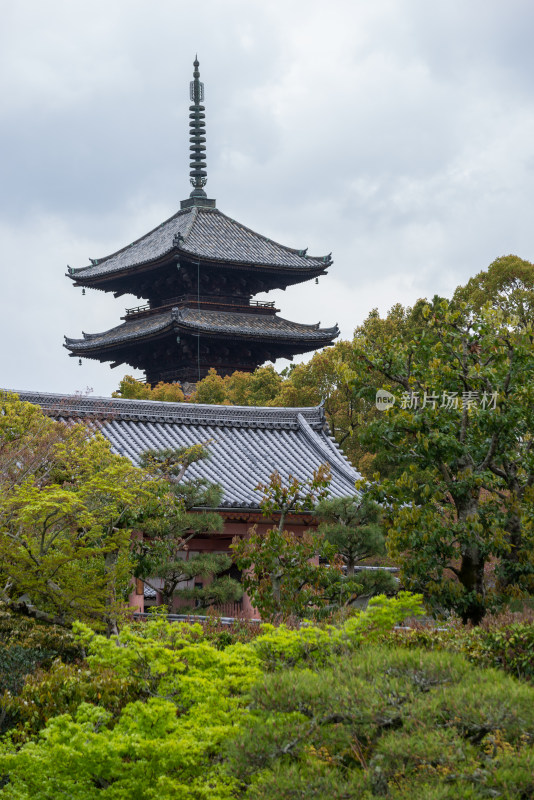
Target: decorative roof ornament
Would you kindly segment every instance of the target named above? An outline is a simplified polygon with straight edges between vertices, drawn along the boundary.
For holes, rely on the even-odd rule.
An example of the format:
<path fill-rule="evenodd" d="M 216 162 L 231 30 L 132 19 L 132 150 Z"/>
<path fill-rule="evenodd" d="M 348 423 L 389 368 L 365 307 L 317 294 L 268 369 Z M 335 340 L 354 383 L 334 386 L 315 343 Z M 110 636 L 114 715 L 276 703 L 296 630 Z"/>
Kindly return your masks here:
<path fill-rule="evenodd" d="M 190 147 L 190 182 L 193 187 L 189 201 L 182 201 L 181 207 L 186 208 L 194 205 L 214 207 L 216 202 L 207 198 L 204 188 L 207 182 L 206 147 L 205 108 L 202 104 L 204 100 L 204 84 L 200 80 L 199 63 L 197 55 L 193 63 L 194 67 L 193 76 L 194 80 L 190 82 L 190 99 L 193 104 L 189 107 Z"/>

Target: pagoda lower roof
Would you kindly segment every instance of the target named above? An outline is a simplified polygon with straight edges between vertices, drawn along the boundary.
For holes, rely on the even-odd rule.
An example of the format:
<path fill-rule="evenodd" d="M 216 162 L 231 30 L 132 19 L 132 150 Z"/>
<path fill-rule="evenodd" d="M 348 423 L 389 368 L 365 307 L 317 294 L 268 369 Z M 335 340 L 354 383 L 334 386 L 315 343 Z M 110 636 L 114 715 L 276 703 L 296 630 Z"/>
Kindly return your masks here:
<path fill-rule="evenodd" d="M 134 320 L 130 320 L 106 332 L 94 334 L 83 333 L 83 339 L 73 339 L 65 337 L 65 346 L 75 354 L 94 351 L 109 347 L 126 344 L 130 341 L 149 339 L 167 332 L 202 334 L 209 336 L 264 340 L 283 342 L 311 343 L 318 348 L 332 342 L 339 334 L 339 327 L 320 328 L 318 324 L 306 325 L 286 320 L 276 315 L 267 315 L 248 313 L 215 311 L 187 308 L 172 308 L 160 313 Z"/>
<path fill-rule="evenodd" d="M 180 211 L 144 236 L 113 254 L 99 259 L 93 259 L 90 266 L 77 269 L 69 269 L 69 277 L 78 282 L 90 282 L 156 262 L 173 255 L 179 257 L 231 265 L 253 266 L 304 272 L 321 272 L 331 263 L 330 256 L 320 257 L 307 256 L 305 251 L 289 248 L 255 232 L 225 215 L 215 208 L 193 207 Z"/>

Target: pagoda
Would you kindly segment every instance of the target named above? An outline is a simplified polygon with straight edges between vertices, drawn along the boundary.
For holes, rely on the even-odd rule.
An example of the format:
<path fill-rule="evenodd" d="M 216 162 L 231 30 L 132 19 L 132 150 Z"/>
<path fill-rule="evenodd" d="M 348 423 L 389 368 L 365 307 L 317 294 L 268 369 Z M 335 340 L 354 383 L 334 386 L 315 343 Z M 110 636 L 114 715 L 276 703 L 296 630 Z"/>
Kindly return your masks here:
<path fill-rule="evenodd" d="M 190 85 L 190 176 L 193 189 L 176 214 L 136 241 L 108 256 L 91 260 L 90 265 L 77 269 L 69 268 L 68 275 L 75 286 L 113 292 L 115 297 L 131 293 L 145 303 L 126 310 L 120 325 L 102 333 L 83 334 L 81 339 L 65 338 L 65 346 L 73 357 L 111 362 L 111 368 L 125 364 L 144 371 L 148 383 L 167 382 L 193 383 L 205 377 L 211 367 L 224 376 L 237 370 L 252 371 L 264 362 L 293 356 L 330 345 L 339 334 L 338 327 L 320 328 L 319 324 L 305 325 L 280 318 L 273 302 L 253 301 L 256 294 L 297 284 L 323 275 L 332 262 L 330 255 L 312 258 L 306 251 L 289 248 L 258 234 L 222 213 L 204 191 L 207 180 L 206 167 L 204 85 L 200 82 L 199 63 L 195 58 L 193 80 Z"/>

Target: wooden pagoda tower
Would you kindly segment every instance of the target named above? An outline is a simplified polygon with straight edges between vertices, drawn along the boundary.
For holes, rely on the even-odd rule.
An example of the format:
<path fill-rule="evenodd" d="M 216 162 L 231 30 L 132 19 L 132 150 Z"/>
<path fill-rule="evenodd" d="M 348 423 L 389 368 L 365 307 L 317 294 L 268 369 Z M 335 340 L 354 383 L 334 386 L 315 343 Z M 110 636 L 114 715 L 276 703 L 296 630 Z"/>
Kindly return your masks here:
<path fill-rule="evenodd" d="M 195 382 L 203 378 L 213 366 L 223 377 L 237 370 L 252 371 L 264 362 L 312 351 L 332 343 L 339 333 L 338 327 L 324 328 L 296 323 L 279 317 L 273 303 L 253 301 L 254 294 L 306 281 L 324 274 L 332 262 L 330 256 L 312 257 L 303 250 L 288 248 L 252 231 L 219 211 L 214 200 L 208 198 L 204 190 L 207 180 L 206 164 L 204 86 L 199 79 L 199 62 L 194 60 L 194 79 L 190 85 L 190 176 L 193 190 L 175 215 L 133 243 L 106 257 L 92 260 L 89 266 L 69 270 L 68 276 L 75 286 L 113 292 L 116 297 L 131 293 L 146 303 L 135 308 L 127 309 L 121 325 L 102 333 L 84 334 L 82 339 L 65 338 L 65 346 L 72 356 L 111 362 L 111 367 L 127 364 L 144 372 L 148 383 L 177 381 L 181 383 Z"/>

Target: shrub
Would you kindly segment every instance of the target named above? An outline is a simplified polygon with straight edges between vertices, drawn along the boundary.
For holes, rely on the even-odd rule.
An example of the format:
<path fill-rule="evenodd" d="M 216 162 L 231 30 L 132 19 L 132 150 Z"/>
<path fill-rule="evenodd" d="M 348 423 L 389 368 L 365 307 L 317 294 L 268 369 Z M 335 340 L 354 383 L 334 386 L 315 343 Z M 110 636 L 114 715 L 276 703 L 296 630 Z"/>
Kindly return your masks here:
<path fill-rule="evenodd" d="M 4 730 L 13 724 L 13 716 L 6 706 L 10 705 L 7 700 L 21 691 L 27 676 L 32 675 L 36 670 L 49 667 L 57 657 L 70 664 L 82 657 L 82 650 L 71 632 L 57 626 L 40 624 L 29 618 L 10 614 L 0 603 L 0 730 Z"/>
<path fill-rule="evenodd" d="M 145 691 L 135 676 L 119 676 L 112 669 L 96 667 L 91 670 L 86 664 L 80 665 L 64 664 L 57 660 L 48 671 L 39 671 L 35 674 L 27 677 L 25 684 L 19 696 L 4 695 L 1 702 L 11 721 L 11 726 L 17 726 L 13 737 L 18 743 L 35 737 L 45 726 L 50 718 L 67 713 L 74 716 L 82 703 L 89 703 L 106 709 L 114 717 L 118 716 L 126 704 L 145 696 Z"/>
<path fill-rule="evenodd" d="M 265 624 L 263 628 L 264 633 L 253 642 L 253 647 L 267 669 L 278 669 L 290 666 L 303 665 L 323 666 L 333 654 L 356 648 L 364 642 L 377 641 L 408 616 L 415 616 L 423 613 L 421 596 L 400 591 L 396 597 L 388 598 L 383 594 L 370 598 L 366 611 L 357 611 L 339 627 L 328 625 L 319 626 L 303 625 L 298 630 L 292 630 L 284 625 L 276 626 Z"/>
<path fill-rule="evenodd" d="M 50 663 L 56 658 L 60 658 L 67 663 L 73 662 L 82 657 L 83 651 L 72 632 L 60 626 L 40 623 L 28 617 L 13 614 L 6 610 L 4 605 L 0 603 L 0 640 L 4 647 L 14 646 L 46 652 Z"/>
<path fill-rule="evenodd" d="M 498 671 L 478 669 L 463 657 L 443 651 L 427 652 L 415 648 L 394 651 L 389 647 L 373 645 L 335 656 L 327 666 L 314 670 L 299 668 L 268 674 L 251 692 L 250 715 L 241 734 L 227 744 L 227 759 L 233 775 L 240 781 L 246 799 L 287 797 L 297 800 L 320 797 L 370 800 L 376 798 L 451 800 L 492 797 L 513 798 L 532 797 L 534 746 L 534 689 Z"/>
<path fill-rule="evenodd" d="M 534 623 L 517 623 L 510 626 L 497 629 L 484 629 L 471 631 L 465 640 L 463 648 L 467 656 L 475 662 L 490 666 L 496 666 L 519 678 L 529 680 L 534 680 Z"/>
<path fill-rule="evenodd" d="M 438 650 L 445 649 L 453 652 L 462 653 L 471 661 L 481 666 L 497 667 L 520 679 L 534 681 L 534 624 L 526 622 L 502 626 L 467 628 L 458 628 L 452 627 L 444 629 L 416 628 L 406 631 L 389 631 L 382 636 L 381 640 L 395 646 L 408 648 L 422 647 L 428 650 Z"/>

